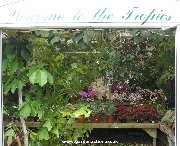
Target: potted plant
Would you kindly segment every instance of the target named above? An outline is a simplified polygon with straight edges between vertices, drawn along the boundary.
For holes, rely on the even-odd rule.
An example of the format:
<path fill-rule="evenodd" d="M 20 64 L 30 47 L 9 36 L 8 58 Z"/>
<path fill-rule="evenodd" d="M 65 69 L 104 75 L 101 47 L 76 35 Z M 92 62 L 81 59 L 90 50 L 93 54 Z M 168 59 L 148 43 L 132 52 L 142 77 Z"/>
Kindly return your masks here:
<path fill-rule="evenodd" d="M 91 106 L 92 116 L 92 121 L 91 119 L 92 123 L 100 123 L 100 114 L 102 111 L 102 102 L 100 100 L 96 99 L 95 100 L 91 102 Z"/>
<path fill-rule="evenodd" d="M 114 115 L 117 109 L 116 108 L 114 105 L 113 101 L 109 100 L 105 102 L 104 105 L 104 110 L 103 111 L 106 116 L 106 123 L 114 123 Z"/>
<path fill-rule="evenodd" d="M 136 121 L 139 122 L 147 121 L 152 122 L 154 122 L 158 120 L 159 115 L 157 111 L 152 105 L 145 103 L 144 104 L 140 104 L 135 106 L 131 109 L 131 118 Z"/>
<path fill-rule="evenodd" d="M 117 120 L 122 121 L 120 122 L 125 123 L 128 119 L 129 121 L 129 118 L 130 112 L 128 107 L 121 103 L 119 103 L 119 105 L 118 103 L 116 107 L 117 109 L 116 114 Z"/>
<path fill-rule="evenodd" d="M 89 117 L 91 113 L 90 106 L 90 104 L 89 103 L 85 101 L 83 102 L 84 101 L 80 101 L 75 105 L 76 109 L 74 113 L 73 113 L 76 118 L 78 123 L 85 123 L 85 118 Z"/>

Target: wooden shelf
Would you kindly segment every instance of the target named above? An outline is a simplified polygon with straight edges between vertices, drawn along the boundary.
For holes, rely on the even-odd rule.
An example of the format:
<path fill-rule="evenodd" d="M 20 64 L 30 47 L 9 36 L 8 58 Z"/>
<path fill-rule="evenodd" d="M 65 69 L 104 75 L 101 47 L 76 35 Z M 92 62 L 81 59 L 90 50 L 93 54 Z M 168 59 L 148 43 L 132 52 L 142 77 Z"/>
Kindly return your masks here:
<path fill-rule="evenodd" d="M 149 129 L 159 128 L 160 126 L 160 124 L 158 123 L 76 123 L 74 126 L 75 128 L 83 125 L 87 126 L 91 126 L 93 128 L 151 128 Z"/>
<path fill-rule="evenodd" d="M 77 123 L 72 126 L 76 128 L 83 125 L 86 126 L 91 126 L 93 128 L 159 128 L 160 126 L 160 124 L 158 123 Z M 39 127 L 40 123 L 41 122 L 26 122 L 26 125 L 29 127 Z M 6 126 L 11 122 L 8 122 L 4 121 L 3 124 L 5 126 Z M 18 126 L 20 126 L 20 123 L 18 122 L 14 123 Z"/>

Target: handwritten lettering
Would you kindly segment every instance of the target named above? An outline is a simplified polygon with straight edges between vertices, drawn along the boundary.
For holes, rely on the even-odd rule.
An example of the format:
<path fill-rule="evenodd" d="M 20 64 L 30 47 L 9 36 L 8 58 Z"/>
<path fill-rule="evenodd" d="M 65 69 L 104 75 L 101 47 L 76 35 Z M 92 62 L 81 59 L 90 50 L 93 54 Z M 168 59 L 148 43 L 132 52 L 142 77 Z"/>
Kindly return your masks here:
<path fill-rule="evenodd" d="M 125 16 L 123 16 L 121 17 L 125 20 L 134 20 L 138 22 L 138 21 L 142 21 L 141 25 L 142 25 L 149 21 L 153 21 L 153 20 L 157 22 L 160 21 L 164 21 L 162 22 L 169 21 L 171 20 L 171 16 L 168 15 L 162 10 L 159 12 L 154 9 L 153 9 L 148 13 L 144 14 L 146 13 L 139 13 L 137 12 L 138 8 L 139 7 L 134 7 L 131 9 L 129 9 Z"/>
<path fill-rule="evenodd" d="M 109 21 L 109 19 L 113 17 L 113 14 L 108 14 L 107 12 L 107 8 L 103 9 L 99 9 L 95 14 L 93 17 L 93 21 Z"/>
<path fill-rule="evenodd" d="M 81 9 L 79 10 L 78 11 L 73 18 L 74 21 L 80 21 L 80 17 L 81 19 L 84 15 L 85 14 L 81 13 Z"/>
<path fill-rule="evenodd" d="M 46 15 L 44 14 L 39 13 L 34 10 L 28 14 L 25 14 L 20 11 L 14 10 L 16 11 L 14 11 L 8 16 L 15 18 L 15 21 L 18 22 L 52 22 L 50 21 L 57 22 L 62 21 L 64 17 L 64 15 L 60 13 L 51 13 Z"/>
<path fill-rule="evenodd" d="M 60 12 L 60 10 L 53 11 L 49 13 L 45 11 L 46 12 L 41 12 L 40 10 L 36 9 L 32 9 L 31 11 L 25 12 L 21 10 L 16 9 L 10 12 L 9 17 L 14 21 L 19 23 L 24 22 L 56 22 L 84 22 L 119 22 L 117 23 L 124 22 L 140 22 L 142 26 L 146 23 L 153 22 L 166 22 L 171 21 L 172 17 L 169 15 L 163 10 L 152 9 L 144 11 L 145 10 L 141 11 L 141 8 L 137 7 L 131 7 L 125 11 L 119 10 L 122 13 L 118 13 L 118 11 L 113 11 L 107 8 L 101 8 L 92 10 L 90 14 L 84 9 L 78 9 L 72 14 L 67 14 L 66 15 L 67 11 Z"/>

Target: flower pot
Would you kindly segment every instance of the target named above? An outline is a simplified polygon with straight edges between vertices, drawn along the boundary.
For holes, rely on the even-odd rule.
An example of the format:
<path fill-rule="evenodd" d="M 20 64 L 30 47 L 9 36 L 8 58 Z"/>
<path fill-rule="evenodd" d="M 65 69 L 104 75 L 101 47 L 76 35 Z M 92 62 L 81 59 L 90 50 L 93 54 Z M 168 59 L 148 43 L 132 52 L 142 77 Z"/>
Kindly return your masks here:
<path fill-rule="evenodd" d="M 114 123 L 115 119 L 114 120 L 114 116 L 107 116 L 106 119 L 106 123 Z"/>
<path fill-rule="evenodd" d="M 96 115 L 92 116 L 92 123 L 100 123 L 100 116 L 99 115 Z"/>
<path fill-rule="evenodd" d="M 79 116 L 81 117 L 77 118 L 77 122 L 80 123 L 85 123 L 85 117 L 83 116 Z"/>

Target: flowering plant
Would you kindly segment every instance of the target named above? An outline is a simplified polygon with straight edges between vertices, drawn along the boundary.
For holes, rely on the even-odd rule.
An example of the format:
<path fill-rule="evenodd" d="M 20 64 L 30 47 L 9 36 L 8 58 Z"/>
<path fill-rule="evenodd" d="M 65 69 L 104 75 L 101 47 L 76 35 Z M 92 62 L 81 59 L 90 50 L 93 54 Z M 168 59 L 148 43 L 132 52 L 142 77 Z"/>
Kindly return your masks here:
<path fill-rule="evenodd" d="M 86 92 L 82 91 L 78 94 L 82 97 L 85 98 L 90 98 L 97 97 L 97 92 L 91 91 Z"/>
<path fill-rule="evenodd" d="M 94 97 L 97 97 L 97 92 L 96 91 L 92 91 L 92 89 L 93 89 L 91 85 L 89 86 L 88 87 L 88 91 L 87 92 L 83 91 L 79 92 L 79 96 L 83 98 L 84 99 L 85 97 L 88 101 L 93 100 Z"/>
<path fill-rule="evenodd" d="M 143 100 L 148 102 L 153 103 L 162 102 L 166 100 L 166 95 L 165 97 L 164 93 L 162 89 L 152 91 L 149 89 L 142 89 L 134 84 L 133 85 L 129 85 L 128 81 L 127 81 L 122 85 L 119 83 L 115 85 L 112 86 L 113 98 L 119 102 L 125 102 L 136 103 Z"/>

